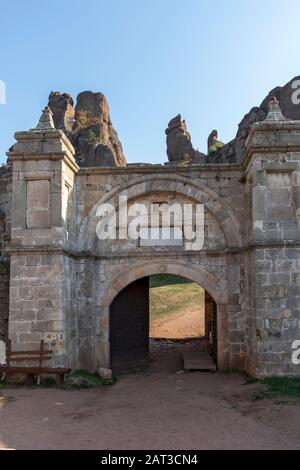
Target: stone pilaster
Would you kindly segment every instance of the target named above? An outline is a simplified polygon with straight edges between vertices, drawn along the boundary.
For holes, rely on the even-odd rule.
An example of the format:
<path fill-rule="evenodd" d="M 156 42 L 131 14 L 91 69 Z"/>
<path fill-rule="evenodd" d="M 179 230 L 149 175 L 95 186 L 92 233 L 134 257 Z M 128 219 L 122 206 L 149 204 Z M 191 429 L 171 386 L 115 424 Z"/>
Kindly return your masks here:
<path fill-rule="evenodd" d="M 269 105 L 270 111 L 265 121 L 255 124 L 247 141 L 247 149 L 246 160 L 248 160 L 247 177 L 252 186 L 252 225 L 250 245 L 252 250 L 251 259 L 251 268 L 254 300 L 251 315 L 256 328 L 256 375 L 300 375 L 299 366 L 292 364 L 292 345 L 295 340 L 300 339 L 300 242 L 299 193 L 300 146 L 300 121 L 290 121 L 283 117 L 277 101 L 273 99 Z"/>
<path fill-rule="evenodd" d="M 19 349 L 31 349 L 37 347 L 41 339 L 50 344 L 54 352 L 53 364 L 61 366 L 69 365 L 72 357 L 72 325 L 75 321 L 75 314 L 72 308 L 71 282 L 72 278 L 72 266 L 67 254 L 74 244 L 71 234 L 74 215 L 73 192 L 74 178 L 78 169 L 74 157 L 74 149 L 62 131 L 55 130 L 51 111 L 46 107 L 36 128 L 26 132 L 17 132 L 15 135 L 17 142 L 8 154 L 12 167 L 12 218 L 10 258 L 11 256 L 9 336 Z"/>

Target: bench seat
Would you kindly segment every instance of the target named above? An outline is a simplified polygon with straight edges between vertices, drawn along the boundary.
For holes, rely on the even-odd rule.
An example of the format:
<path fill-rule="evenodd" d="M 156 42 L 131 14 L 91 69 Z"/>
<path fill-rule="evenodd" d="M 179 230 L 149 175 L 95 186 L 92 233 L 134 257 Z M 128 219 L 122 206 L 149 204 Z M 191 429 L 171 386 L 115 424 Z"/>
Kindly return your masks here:
<path fill-rule="evenodd" d="M 40 384 L 40 377 L 43 375 L 55 375 L 56 379 L 56 387 L 60 386 L 63 380 L 65 374 L 71 371 L 71 368 L 53 367 L 42 366 L 42 361 L 51 359 L 52 350 L 44 349 L 44 341 L 42 340 L 40 344 L 40 349 L 35 351 L 11 351 L 11 341 L 8 342 L 7 349 L 7 365 L 0 365 L 0 372 L 2 375 L 3 382 L 7 376 L 15 374 L 25 374 L 27 379 L 27 383 L 33 383 L 34 376 L 38 376 L 38 384 Z M 38 362 L 38 365 L 34 366 L 15 365 L 11 365 L 11 362 L 24 362 L 22 361 L 34 362 Z"/>

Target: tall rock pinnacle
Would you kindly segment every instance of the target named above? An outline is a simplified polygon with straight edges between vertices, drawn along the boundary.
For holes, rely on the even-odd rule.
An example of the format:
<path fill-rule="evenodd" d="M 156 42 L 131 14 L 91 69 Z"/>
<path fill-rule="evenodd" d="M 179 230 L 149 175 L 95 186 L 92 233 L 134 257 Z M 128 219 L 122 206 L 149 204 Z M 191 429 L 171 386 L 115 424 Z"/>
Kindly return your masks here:
<path fill-rule="evenodd" d="M 90 91 L 85 91 L 78 95 L 75 109 L 73 106 L 73 101 L 70 95 L 57 92 L 49 94 L 49 106 L 52 111 L 55 127 L 64 130 L 74 147 L 76 152 L 75 157 L 79 166 L 125 166 L 126 162 L 121 143 L 110 119 L 109 108 L 106 98 L 102 93 L 94 93 Z"/>

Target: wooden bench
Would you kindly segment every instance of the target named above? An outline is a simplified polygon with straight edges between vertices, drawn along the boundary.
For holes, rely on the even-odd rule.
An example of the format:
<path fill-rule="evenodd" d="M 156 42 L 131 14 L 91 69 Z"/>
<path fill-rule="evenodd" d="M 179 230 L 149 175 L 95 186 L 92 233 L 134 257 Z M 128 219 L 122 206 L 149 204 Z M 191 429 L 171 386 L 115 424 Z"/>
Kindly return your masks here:
<path fill-rule="evenodd" d="M 64 380 L 64 375 L 72 370 L 68 368 L 63 368 L 43 367 L 43 361 L 52 359 L 52 350 L 45 349 L 43 339 L 40 343 L 40 349 L 33 351 L 11 351 L 11 340 L 9 340 L 6 349 L 6 363 L 4 366 L 0 366 L 0 373 L 2 373 L 2 381 L 5 381 L 9 375 L 20 374 L 26 374 L 26 384 L 32 384 L 35 376 L 37 376 L 37 383 L 40 384 L 41 376 L 44 375 L 55 375 L 56 381 L 56 387 L 59 387 Z M 37 366 L 19 366 L 21 365 L 12 366 L 10 362 L 19 363 L 26 362 L 37 362 Z"/>

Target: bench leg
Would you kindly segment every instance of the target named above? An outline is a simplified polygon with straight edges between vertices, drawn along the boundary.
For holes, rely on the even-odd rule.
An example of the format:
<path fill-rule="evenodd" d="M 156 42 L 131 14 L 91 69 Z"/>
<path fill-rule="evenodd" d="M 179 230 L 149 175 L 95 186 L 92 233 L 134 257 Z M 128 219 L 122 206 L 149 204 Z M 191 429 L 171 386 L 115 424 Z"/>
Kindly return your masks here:
<path fill-rule="evenodd" d="M 34 375 L 32 374 L 27 374 L 26 379 L 26 385 L 28 386 L 33 385 L 34 381 Z"/>
<path fill-rule="evenodd" d="M 61 385 L 61 376 L 60 374 L 56 374 L 56 388 L 59 388 Z"/>

